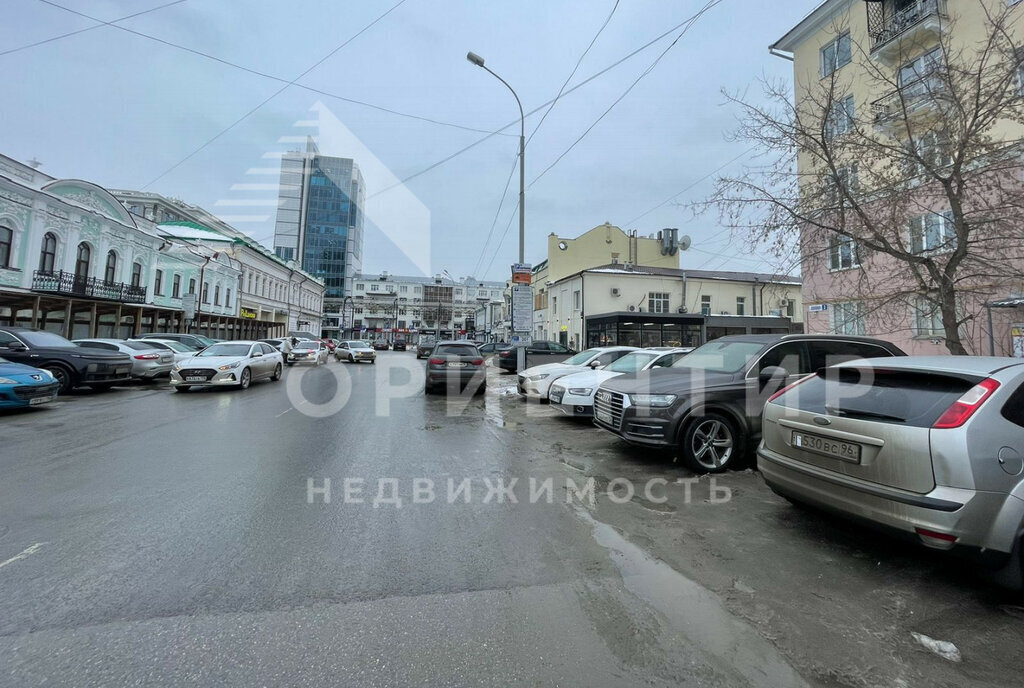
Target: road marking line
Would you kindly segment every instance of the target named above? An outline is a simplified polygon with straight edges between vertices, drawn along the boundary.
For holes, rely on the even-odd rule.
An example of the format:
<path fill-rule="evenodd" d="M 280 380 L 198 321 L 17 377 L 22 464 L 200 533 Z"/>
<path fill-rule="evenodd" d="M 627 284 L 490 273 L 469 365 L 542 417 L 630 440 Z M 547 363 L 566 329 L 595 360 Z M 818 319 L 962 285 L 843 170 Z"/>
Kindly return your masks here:
<path fill-rule="evenodd" d="M 276 415 L 275 418 L 278 418 L 282 416 L 292 410 L 294 409 L 290 408 Z"/>
<path fill-rule="evenodd" d="M 0 568 L 19 560 L 24 559 L 35 553 L 45 545 L 50 543 L 36 543 L 27 548 L 17 555 L 7 560 L 0 563 Z"/>

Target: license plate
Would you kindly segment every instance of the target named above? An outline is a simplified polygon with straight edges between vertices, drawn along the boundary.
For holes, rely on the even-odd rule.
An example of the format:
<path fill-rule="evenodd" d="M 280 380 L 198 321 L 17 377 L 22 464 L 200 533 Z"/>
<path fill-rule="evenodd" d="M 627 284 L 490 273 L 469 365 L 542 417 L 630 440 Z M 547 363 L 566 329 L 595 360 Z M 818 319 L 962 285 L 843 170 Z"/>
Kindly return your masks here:
<path fill-rule="evenodd" d="M 613 422 L 611 413 L 606 411 L 600 410 L 595 410 L 595 416 L 597 420 L 608 424 L 612 424 Z"/>
<path fill-rule="evenodd" d="M 205 382 L 207 377 L 202 376 L 189 376 L 184 379 L 188 382 Z"/>
<path fill-rule="evenodd" d="M 451 368 L 462 368 L 467 366 L 468 365 L 464 362 L 450 362 L 446 365 Z"/>
<path fill-rule="evenodd" d="M 130 368 L 119 368 L 116 370 L 116 374 L 120 375 L 124 375 L 129 373 Z"/>
<path fill-rule="evenodd" d="M 47 396 L 45 397 L 36 397 L 29 400 L 29 405 L 38 405 L 42 404 L 47 403 L 53 400 L 53 396 Z"/>
<path fill-rule="evenodd" d="M 799 432 L 792 432 L 792 445 L 810 452 L 853 463 L 859 464 L 861 459 L 861 448 L 858 444 L 826 438 Z"/>
<path fill-rule="evenodd" d="M 563 395 L 560 391 L 556 393 L 549 394 L 550 401 L 554 403 L 560 403 L 562 399 Z"/>

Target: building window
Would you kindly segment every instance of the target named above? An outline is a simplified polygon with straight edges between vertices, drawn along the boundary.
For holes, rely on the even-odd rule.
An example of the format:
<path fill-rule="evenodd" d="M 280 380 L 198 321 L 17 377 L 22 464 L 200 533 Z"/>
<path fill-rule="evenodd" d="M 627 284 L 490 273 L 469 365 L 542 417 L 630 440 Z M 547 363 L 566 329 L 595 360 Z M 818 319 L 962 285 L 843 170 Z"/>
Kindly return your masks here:
<path fill-rule="evenodd" d="M 941 213 L 932 213 L 915 217 L 910 220 L 910 242 L 912 252 L 916 254 L 932 251 L 949 250 L 957 239 L 951 211 Z"/>
<path fill-rule="evenodd" d="M 140 262 L 135 262 L 132 267 L 131 280 L 131 286 L 136 287 L 141 286 L 142 274 L 142 266 Z"/>
<path fill-rule="evenodd" d="M 648 311 L 654 313 L 667 313 L 669 309 L 669 294 L 662 292 L 650 292 L 648 300 Z"/>
<path fill-rule="evenodd" d="M 180 298 L 181 278 L 179 274 L 174 274 L 172 280 L 172 298 Z"/>
<path fill-rule="evenodd" d="M 0 226 L 0 268 L 9 268 L 11 259 L 13 240 L 13 230 L 7 227 Z"/>
<path fill-rule="evenodd" d="M 83 242 L 78 245 L 75 268 L 75 277 L 78 279 L 83 279 L 88 277 L 90 269 L 91 249 L 87 243 Z"/>
<path fill-rule="evenodd" d="M 44 236 L 41 248 L 39 270 L 44 273 L 53 274 L 54 270 L 57 244 L 57 240 L 54 234 L 48 232 Z"/>
<path fill-rule="evenodd" d="M 159 269 L 155 271 L 154 292 L 155 295 L 162 295 L 163 289 L 163 271 Z"/>
<path fill-rule="evenodd" d="M 832 104 L 828 114 L 825 129 L 825 137 L 830 140 L 836 137 L 847 133 L 853 130 L 855 113 L 854 98 L 850 95 Z"/>
<path fill-rule="evenodd" d="M 407 293 L 408 291 L 408 285 L 400 285 L 399 289 L 400 293 Z"/>
<path fill-rule="evenodd" d="M 711 295 L 701 295 L 701 311 L 702 315 L 707 316 L 712 315 L 712 299 Z"/>
<path fill-rule="evenodd" d="M 115 283 L 116 279 L 117 255 L 115 251 L 110 250 L 107 255 L 104 277 L 104 281 L 108 284 Z"/>
<path fill-rule="evenodd" d="M 419 286 L 415 286 L 414 289 L 414 293 L 418 294 L 421 293 L 421 287 Z"/>
<path fill-rule="evenodd" d="M 374 292 L 375 292 L 379 291 L 379 287 L 380 285 L 376 283 L 372 283 L 371 286 L 370 290 Z"/>
<path fill-rule="evenodd" d="M 356 291 L 364 291 L 364 284 L 362 283 L 356 283 L 356 288 L 355 286 Z"/>
<path fill-rule="evenodd" d="M 193 278 L 189 280 L 188 294 L 193 295 L 196 293 L 196 280 Z"/>
<path fill-rule="evenodd" d="M 832 235 L 828 239 L 828 268 L 833 271 L 838 270 L 842 270 L 854 268 L 860 266 L 859 257 L 859 253 L 856 241 L 852 237 Z"/>
<path fill-rule="evenodd" d="M 863 302 L 839 302 L 831 305 L 831 324 L 834 334 L 853 335 L 866 335 L 865 313 Z"/>
<path fill-rule="evenodd" d="M 736 315 L 745 315 L 746 297 L 736 297 Z"/>
<path fill-rule="evenodd" d="M 214 306 L 220 306 L 220 286 L 215 284 L 214 293 Z"/>
<path fill-rule="evenodd" d="M 574 311 L 578 311 L 581 310 L 581 290 L 576 290 L 573 294 Z"/>
<path fill-rule="evenodd" d="M 201 297 L 202 303 L 207 304 L 209 303 L 208 284 L 204 282 L 202 286 L 202 292 Z"/>
<path fill-rule="evenodd" d="M 937 304 L 924 297 L 919 297 L 913 302 L 914 328 L 914 335 L 924 337 L 945 337 L 945 330 L 941 313 Z"/>
<path fill-rule="evenodd" d="M 924 96 L 941 88 L 941 83 L 934 79 L 935 73 L 940 70 L 943 62 L 941 48 L 937 47 L 907 63 L 899 70 L 899 83 L 905 97 Z"/>
<path fill-rule="evenodd" d="M 231 291 L 230 289 L 226 289 L 225 296 L 225 307 L 230 308 L 231 306 Z"/>
<path fill-rule="evenodd" d="M 831 74 L 843 66 L 851 62 L 852 58 L 851 41 L 849 32 L 844 32 L 821 49 L 821 74 L 823 77 Z"/>

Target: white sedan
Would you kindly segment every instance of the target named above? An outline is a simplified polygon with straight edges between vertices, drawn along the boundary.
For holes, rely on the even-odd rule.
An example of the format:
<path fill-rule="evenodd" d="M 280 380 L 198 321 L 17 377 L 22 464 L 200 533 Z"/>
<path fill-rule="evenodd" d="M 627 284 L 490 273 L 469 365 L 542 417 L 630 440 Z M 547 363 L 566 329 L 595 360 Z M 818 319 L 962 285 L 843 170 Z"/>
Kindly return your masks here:
<path fill-rule="evenodd" d="M 349 340 L 340 342 L 335 349 L 335 358 L 339 361 L 345 361 L 351 363 L 357 363 L 363 361 L 368 361 L 375 364 L 376 352 L 369 343 L 359 340 Z"/>
<path fill-rule="evenodd" d="M 290 366 L 302 363 L 309 363 L 315 366 L 328 363 L 329 351 L 327 347 L 323 342 L 310 340 L 300 340 L 285 357 L 286 364 Z"/>
<path fill-rule="evenodd" d="M 177 392 L 187 391 L 192 387 L 212 387 L 235 386 L 246 390 L 253 381 L 261 379 L 279 380 L 282 376 L 284 361 L 281 353 L 269 344 L 251 341 L 232 341 L 214 344 L 197 353 L 193 357 L 175 363 L 170 374 L 170 383 Z"/>
<path fill-rule="evenodd" d="M 594 395 L 601 383 L 610 378 L 629 373 L 636 373 L 658 367 L 670 367 L 678 360 L 690 352 L 693 348 L 677 348 L 666 350 L 642 349 L 631 352 L 605 367 L 597 370 L 589 370 L 564 376 L 551 386 L 549 392 L 550 403 L 564 413 L 571 416 L 589 416 L 593 414 Z"/>
<path fill-rule="evenodd" d="M 636 351 L 638 347 L 618 346 L 587 349 L 559 363 L 544 364 L 525 369 L 518 374 L 518 393 L 528 399 L 544 401 L 548 398 L 548 390 L 554 380 L 566 375 L 602 367 L 611 363 L 631 352 Z"/>

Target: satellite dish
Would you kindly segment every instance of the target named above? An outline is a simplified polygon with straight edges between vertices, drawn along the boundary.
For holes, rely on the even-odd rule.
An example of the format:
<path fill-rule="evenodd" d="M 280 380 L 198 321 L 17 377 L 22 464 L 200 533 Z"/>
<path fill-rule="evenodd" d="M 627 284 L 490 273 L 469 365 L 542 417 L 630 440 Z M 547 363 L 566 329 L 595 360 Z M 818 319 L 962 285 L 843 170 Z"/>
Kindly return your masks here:
<path fill-rule="evenodd" d="M 679 240 L 679 249 L 683 251 L 687 250 L 690 246 L 692 241 L 690 235 L 683 235 Z"/>

